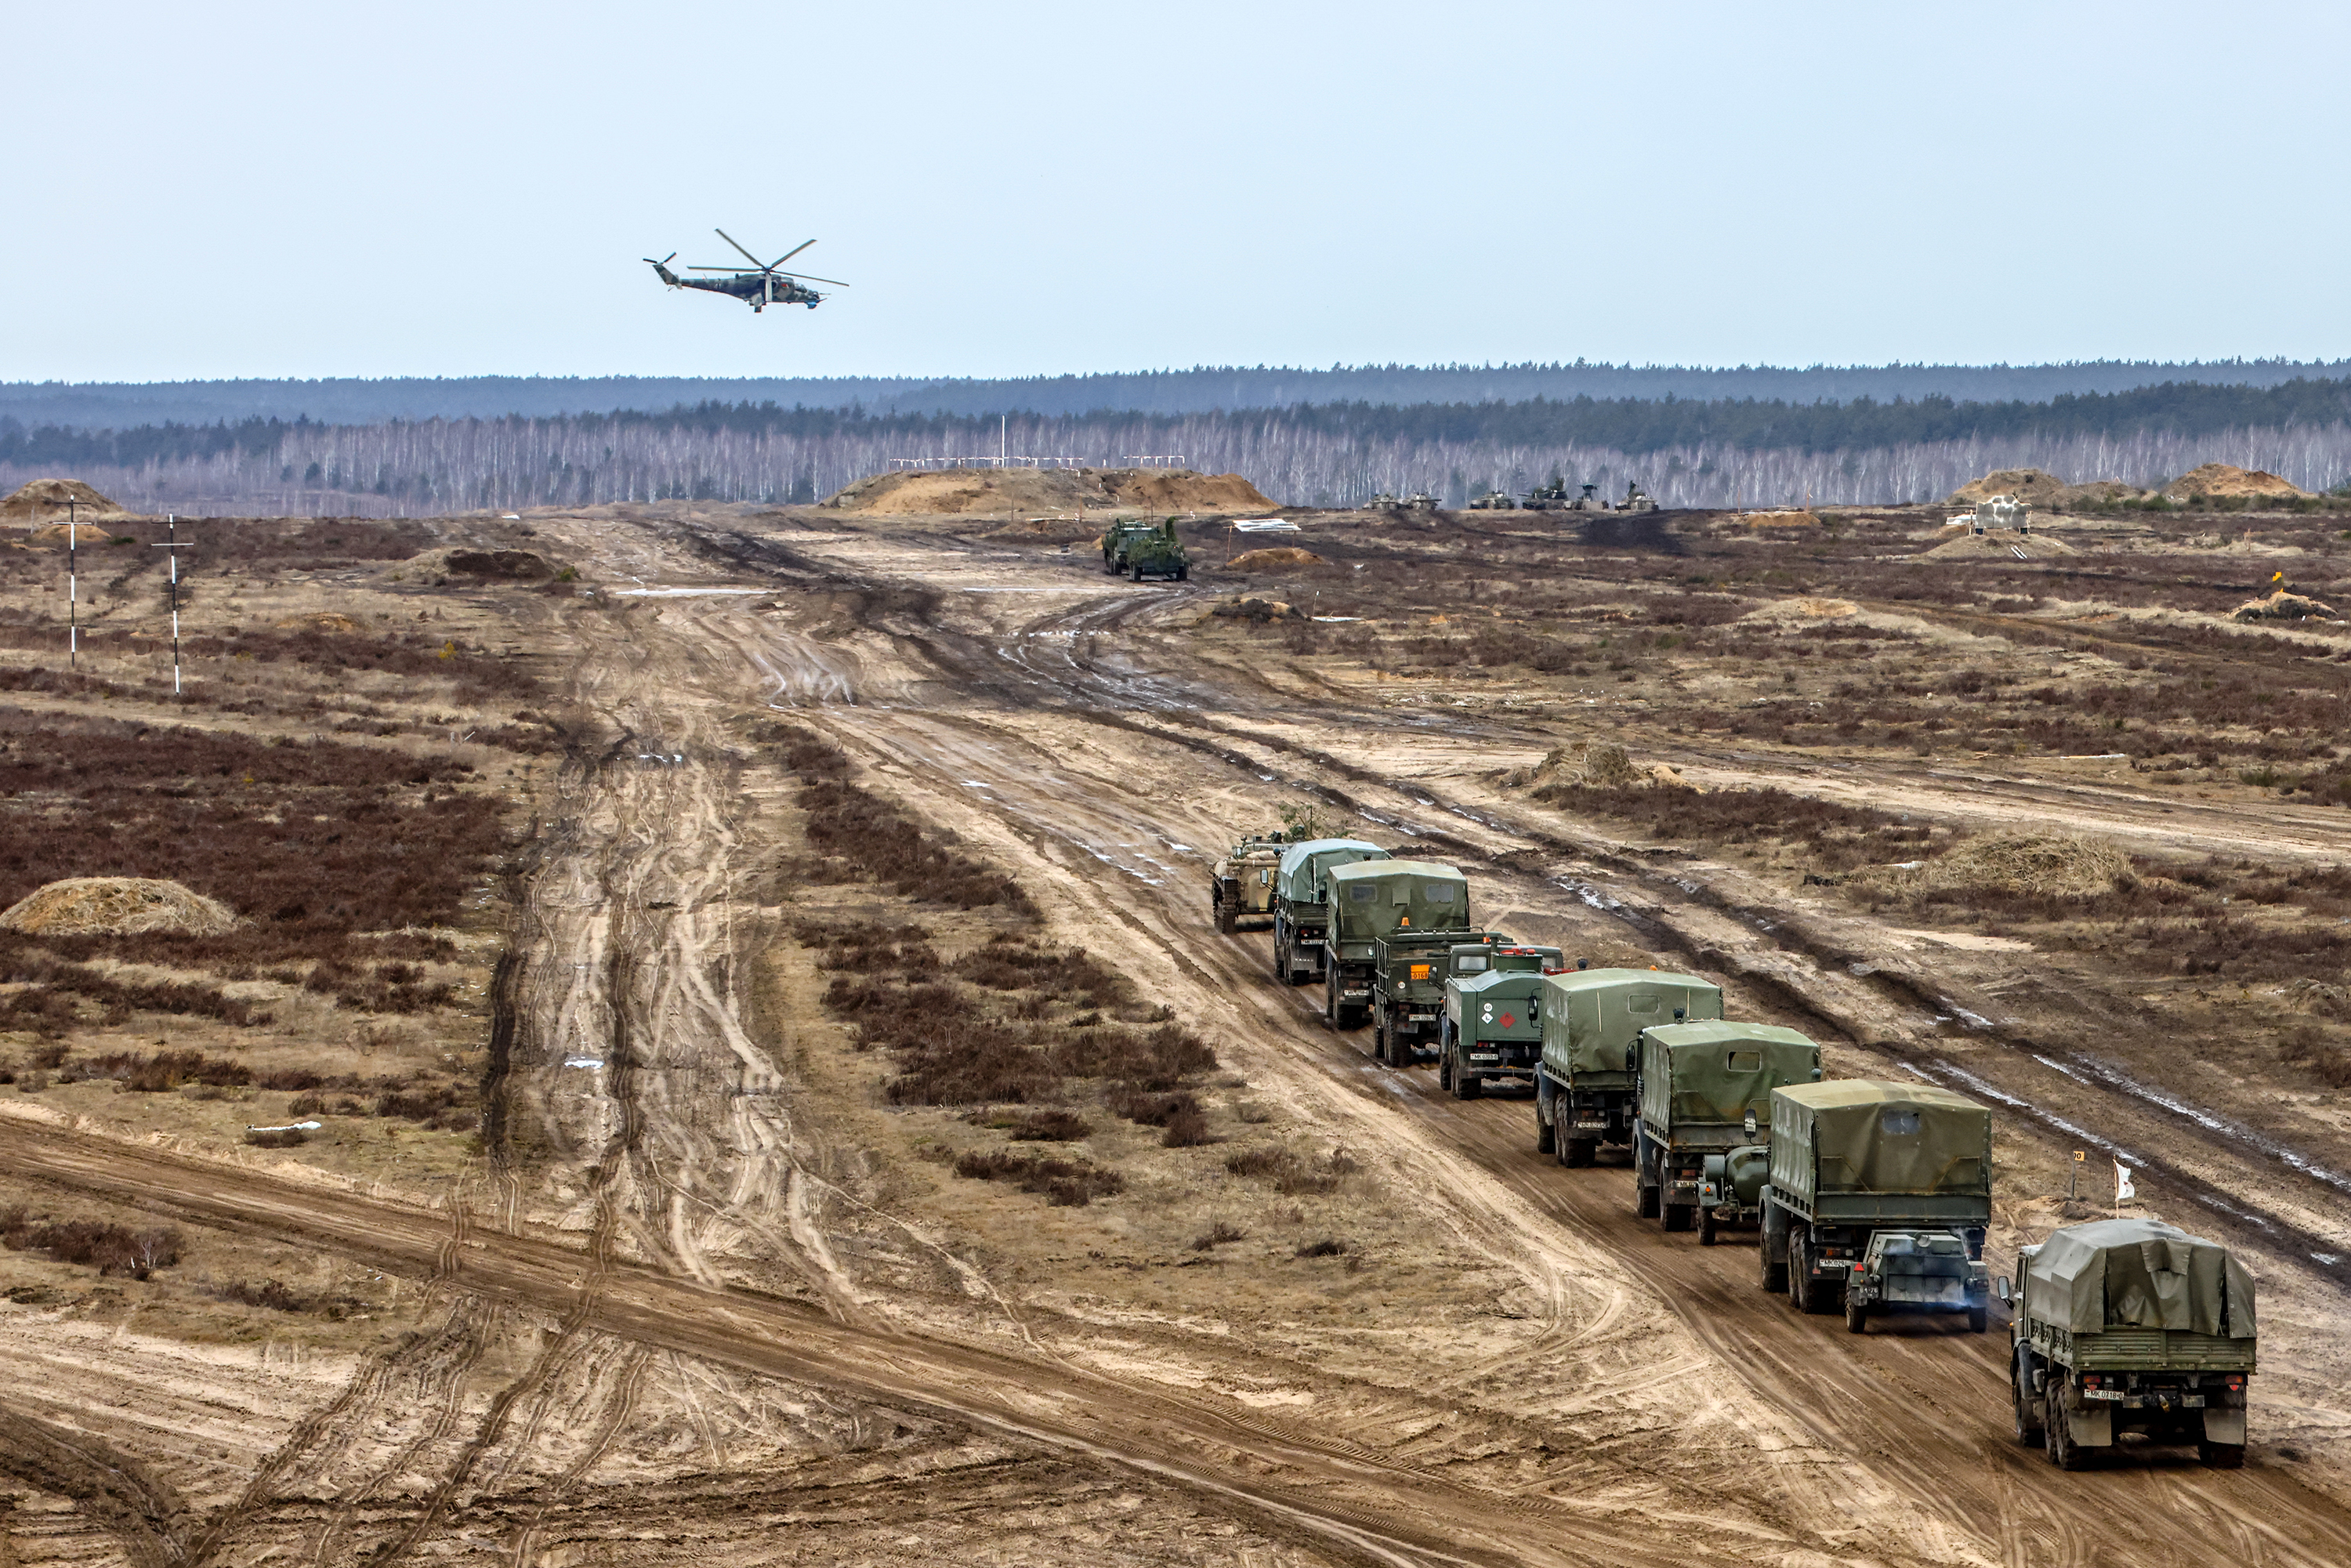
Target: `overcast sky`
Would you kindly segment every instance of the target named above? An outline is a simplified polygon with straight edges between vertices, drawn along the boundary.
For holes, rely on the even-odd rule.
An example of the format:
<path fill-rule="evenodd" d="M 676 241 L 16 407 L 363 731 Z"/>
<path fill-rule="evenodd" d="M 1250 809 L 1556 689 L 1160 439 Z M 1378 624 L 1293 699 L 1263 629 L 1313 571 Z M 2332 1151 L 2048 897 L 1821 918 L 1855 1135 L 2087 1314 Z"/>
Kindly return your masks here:
<path fill-rule="evenodd" d="M 447 3 L 130 4 L 10 8 L 8 241 L 0 259 L 0 380 L 419 374 L 1017 374 L 1223 364 L 1570 360 L 1722 364 L 2351 355 L 2341 101 L 2351 6 L 2278 4 L 935 4 Z M 714 225 L 770 256 L 817 235 L 796 266 L 853 284 L 812 312 L 663 290 L 641 256 L 727 262 Z"/>

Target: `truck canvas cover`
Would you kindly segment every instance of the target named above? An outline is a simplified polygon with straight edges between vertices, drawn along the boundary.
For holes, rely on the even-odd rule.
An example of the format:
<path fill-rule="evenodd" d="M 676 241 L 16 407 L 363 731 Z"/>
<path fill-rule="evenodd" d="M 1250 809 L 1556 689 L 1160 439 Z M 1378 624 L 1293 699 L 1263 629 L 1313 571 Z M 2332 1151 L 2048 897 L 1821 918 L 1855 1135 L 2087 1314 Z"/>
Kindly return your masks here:
<path fill-rule="evenodd" d="M 1990 1197 L 1991 1116 L 1988 1109 L 1953 1092 L 1929 1084 L 1853 1080 L 1777 1088 L 1771 1094 L 1771 1177 L 1773 1189 L 1813 1205 L 1828 1194 Z"/>
<path fill-rule="evenodd" d="M 1573 1080 L 1578 1074 L 1610 1073 L 1621 1075 L 1627 1085 L 1635 1065 L 1632 1054 L 1642 1029 L 1674 1022 L 1677 1009 L 1686 1019 L 1720 1019 L 1720 988 L 1696 976 L 1655 970 L 1604 968 L 1546 977 L 1543 1004 L 1543 1062 L 1552 1072 Z"/>
<path fill-rule="evenodd" d="M 1403 931 L 1438 933 L 1468 929 L 1468 879 L 1458 868 L 1436 862 L 1386 859 L 1338 865 L 1329 869 L 1332 940 L 1363 944 Z"/>
<path fill-rule="evenodd" d="M 1387 860 L 1389 852 L 1365 841 L 1342 839 L 1321 839 L 1290 845 L 1283 852 L 1277 873 L 1276 894 L 1297 904 L 1319 901 L 1318 882 L 1332 866 L 1368 860 Z"/>
<path fill-rule="evenodd" d="M 1750 1108 L 1756 1115 L 1759 1128 L 1770 1124 L 1771 1091 L 1783 1085 L 1813 1083 L 1819 1074 L 1820 1047 L 1798 1031 L 1782 1027 L 1739 1022 L 1703 1021 L 1654 1026 L 1642 1031 L 1640 1116 L 1654 1130 L 1707 1124 L 1728 1124 L 1741 1128 Z"/>
<path fill-rule="evenodd" d="M 2116 1328 L 2158 1329 L 2237 1339 L 2255 1338 L 2254 1284 L 2247 1270 L 2223 1246 L 2156 1220 L 2118 1218 L 2055 1230 L 2028 1263 L 2026 1297 L 2032 1315 L 2080 1335 Z"/>
<path fill-rule="evenodd" d="M 1482 1040 L 1533 1040 L 1539 1038 L 1542 976 L 1539 971 L 1492 970 L 1483 973 L 1452 977 L 1447 1006 L 1462 1034 Z"/>

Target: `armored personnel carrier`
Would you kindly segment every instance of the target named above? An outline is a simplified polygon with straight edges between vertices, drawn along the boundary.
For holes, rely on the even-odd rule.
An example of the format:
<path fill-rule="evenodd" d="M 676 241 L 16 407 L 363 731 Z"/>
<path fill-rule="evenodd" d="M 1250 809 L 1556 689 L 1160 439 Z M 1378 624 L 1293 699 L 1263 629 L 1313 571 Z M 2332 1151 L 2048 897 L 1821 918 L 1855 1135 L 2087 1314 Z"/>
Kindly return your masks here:
<path fill-rule="evenodd" d="M 1468 504 L 1468 509 L 1484 510 L 1513 510 L 1519 507 L 1519 501 L 1510 494 L 1498 490 L 1472 498 Z"/>
<path fill-rule="evenodd" d="M 1530 492 L 1523 504 L 1526 509 L 1541 511 L 1571 509 L 1572 498 L 1567 485 L 1561 476 L 1554 474 L 1549 484 L 1536 488 Z"/>
<path fill-rule="evenodd" d="M 1279 836 L 1260 835 L 1243 838 L 1212 867 L 1212 914 L 1218 932 L 1229 935 L 1242 929 L 1262 929 L 1271 925 L 1276 875 L 1286 844 Z"/>
<path fill-rule="evenodd" d="M 1579 512 L 1604 512 L 1612 509 L 1610 503 L 1599 494 L 1599 486 L 1595 483 L 1587 483 L 1580 486 L 1581 493 L 1565 509 Z"/>
<path fill-rule="evenodd" d="M 1633 513 L 1643 513 L 1659 510 L 1659 504 L 1634 481 L 1628 485 L 1625 499 L 1618 507 L 1617 510 Z"/>

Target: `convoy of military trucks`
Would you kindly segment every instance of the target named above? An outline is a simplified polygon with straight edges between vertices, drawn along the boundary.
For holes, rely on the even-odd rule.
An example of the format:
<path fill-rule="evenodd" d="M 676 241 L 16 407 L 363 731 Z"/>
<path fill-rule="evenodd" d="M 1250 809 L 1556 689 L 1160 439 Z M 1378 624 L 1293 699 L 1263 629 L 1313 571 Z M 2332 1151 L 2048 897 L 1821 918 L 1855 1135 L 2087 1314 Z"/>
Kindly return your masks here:
<path fill-rule="evenodd" d="M 2020 1253 L 2017 1280 L 1991 1281 L 1983 1256 L 1994 1189 L 1990 1109 L 1933 1082 L 1824 1079 L 1819 1045 L 1792 1028 L 1724 1019 L 1721 988 L 1698 976 L 1655 969 L 1598 968 L 1473 923 L 1468 876 L 1450 864 L 1396 856 L 1365 841 L 1278 834 L 1242 839 L 1213 869 L 1212 912 L 1228 934 L 1246 919 L 1271 927 L 1274 974 L 1286 987 L 1322 981 L 1324 1019 L 1335 1031 L 1370 1028 L 1372 1059 L 1393 1069 L 1435 1059 L 1440 1087 L 1465 1100 L 1502 1085 L 1531 1091 L 1535 1149 L 1568 1167 L 1592 1168 L 1604 1147 L 1626 1152 L 1635 1214 L 1713 1247 L 1726 1229 L 1755 1229 L 1760 1285 L 1806 1314 L 1841 1312 L 1851 1333 L 1866 1333 L 1872 1318 L 1946 1313 L 1985 1333 L 1995 1298 L 2011 1310 L 2011 1394 L 2017 1437 L 2069 1470 L 2123 1433 L 2196 1448 L 2208 1466 L 2242 1464 L 2247 1383 L 2255 1367 L 2254 1281 L 2224 1246 L 2147 1219 L 2115 1219 L 2071 1226 Z"/>

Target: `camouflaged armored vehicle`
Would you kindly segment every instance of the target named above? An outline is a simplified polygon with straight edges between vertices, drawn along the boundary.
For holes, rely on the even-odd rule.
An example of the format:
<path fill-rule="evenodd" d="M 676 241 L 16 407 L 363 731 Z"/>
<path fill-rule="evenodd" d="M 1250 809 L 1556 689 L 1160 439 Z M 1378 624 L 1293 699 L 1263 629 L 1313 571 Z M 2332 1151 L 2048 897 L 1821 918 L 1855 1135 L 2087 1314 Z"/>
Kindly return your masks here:
<path fill-rule="evenodd" d="M 1104 571 L 1123 576 L 1127 570 L 1128 547 L 1133 540 L 1147 533 L 1157 531 L 1160 525 L 1140 518 L 1126 518 L 1114 521 L 1108 525 L 1100 538 Z"/>
<path fill-rule="evenodd" d="M 1396 503 L 1397 509 L 1408 512 L 1434 512 L 1440 509 L 1439 498 L 1425 491 L 1414 491 Z"/>
<path fill-rule="evenodd" d="M 1176 535 L 1176 518 L 1170 517 L 1161 524 L 1125 538 L 1123 547 L 1123 574 L 1138 582 L 1152 578 L 1176 580 L 1188 580 L 1188 555 Z"/>
<path fill-rule="evenodd" d="M 1509 493 L 1497 490 L 1473 498 L 1468 504 L 1468 509 L 1486 510 L 1509 510 L 1519 509 L 1519 501 Z"/>
<path fill-rule="evenodd" d="M 1335 865 L 1327 872 L 1329 907 L 1325 942 L 1326 1017 L 1335 1029 L 1352 1029 L 1369 1021 L 1374 1025 L 1374 1057 L 1390 1066 L 1410 1066 L 1424 1034 L 1433 1040 L 1454 944 L 1482 940 L 1484 933 L 1470 934 L 1467 878 L 1453 866 L 1429 862 L 1386 859 Z"/>
<path fill-rule="evenodd" d="M 1881 1231 L 1957 1237 L 1965 1262 L 1980 1262 L 1991 1210 L 1991 1124 L 1989 1109 L 1958 1093 L 1931 1084 L 1855 1080 L 1781 1088 L 1772 1092 L 1769 1143 L 1770 1180 L 1761 1200 L 1761 1273 L 1765 1290 L 1785 1289 L 1798 1311 L 1821 1313 L 1842 1307 L 1847 1277 L 1867 1266 L 1873 1236 Z M 1979 1333 L 1988 1320 L 1988 1283 L 1979 1268 L 1957 1280 L 1956 1303 Z"/>
<path fill-rule="evenodd" d="M 1565 509 L 1579 512 L 1605 512 L 1613 509 L 1609 502 L 1598 494 L 1599 486 L 1596 483 L 1587 483 L 1580 486 L 1581 493 Z"/>
<path fill-rule="evenodd" d="M 1325 978 L 1329 903 L 1327 873 L 1333 867 L 1368 860 L 1389 860 L 1388 852 L 1365 841 L 1348 839 L 1316 839 L 1290 844 L 1282 851 L 1274 879 L 1273 918 L 1273 968 L 1276 978 L 1291 987 Z"/>
<path fill-rule="evenodd" d="M 1618 507 L 1618 510 L 1633 513 L 1643 513 L 1659 510 L 1659 504 L 1635 483 L 1628 483 L 1626 497 Z"/>
<path fill-rule="evenodd" d="M 1562 1166 L 1591 1166 L 1600 1144 L 1629 1145 L 1635 1133 L 1638 1036 L 1652 1025 L 1718 1019 L 1721 1017 L 1720 988 L 1698 977 L 1651 969 L 1608 968 L 1548 976 L 1542 1000 L 1542 1047 L 1536 1072 L 1537 1151 L 1554 1154 Z"/>
<path fill-rule="evenodd" d="M 1568 486 L 1562 476 L 1555 474 L 1550 483 L 1531 491 L 1523 503 L 1525 509 L 1540 511 L 1569 509 L 1573 500 Z"/>
<path fill-rule="evenodd" d="M 2117 1218 L 2062 1228 L 2038 1246 L 2020 1249 L 2016 1281 L 2000 1280 L 1997 1291 L 2012 1308 L 2011 1373 L 2015 1433 L 2020 1443 L 2041 1446 L 2061 1469 L 2079 1469 L 2091 1449 L 2112 1447 L 2119 1434 L 2137 1431 L 2157 1444 L 2196 1444 L 2204 1464 L 2235 1469 L 2244 1462 L 2247 1386 L 2257 1362 L 2254 1280 L 2224 1246 L 2148 1218 Z"/>
<path fill-rule="evenodd" d="M 1555 947 L 1498 942 L 1455 946 L 1451 950 L 1450 974 L 1445 984 L 1438 1050 L 1439 1083 L 1458 1099 L 1479 1098 L 1487 1083 L 1497 1082 L 1531 1084 L 1541 1049 L 1541 1010 L 1543 977 L 1564 969 L 1562 951 Z"/>
<path fill-rule="evenodd" d="M 1708 1157 L 1726 1158 L 1731 1150 L 1756 1143 L 1770 1118 L 1771 1091 L 1786 1085 L 1813 1083 L 1821 1078 L 1820 1047 L 1793 1029 L 1739 1022 L 1704 1021 L 1656 1026 L 1641 1030 L 1635 1165 L 1636 1212 L 1644 1218 L 1660 1218 L 1669 1232 L 1698 1228 L 1700 1244 L 1711 1246 L 1721 1223 L 1751 1218 L 1740 1204 L 1704 1203 L 1702 1186 Z"/>
<path fill-rule="evenodd" d="M 1262 929 L 1272 924 L 1275 875 L 1287 843 L 1276 834 L 1245 837 L 1212 867 L 1212 915 L 1218 932 L 1230 935 L 1243 928 Z"/>

